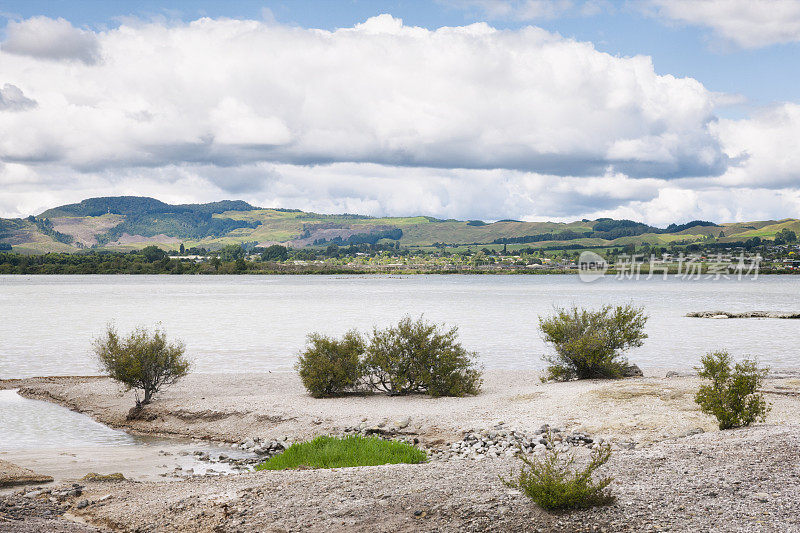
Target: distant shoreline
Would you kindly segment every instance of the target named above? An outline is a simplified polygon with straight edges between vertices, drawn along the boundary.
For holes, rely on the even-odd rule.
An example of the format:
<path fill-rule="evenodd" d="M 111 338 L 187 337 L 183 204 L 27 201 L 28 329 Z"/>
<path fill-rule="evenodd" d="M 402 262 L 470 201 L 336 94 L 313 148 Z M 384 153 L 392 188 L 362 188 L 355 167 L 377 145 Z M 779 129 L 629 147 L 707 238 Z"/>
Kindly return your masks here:
<path fill-rule="evenodd" d="M 132 272 L 122 271 L 104 272 L 100 271 L 94 272 L 55 271 L 37 272 L 0 271 L 0 275 L 19 276 L 38 276 L 61 275 L 79 276 L 86 275 L 134 275 L 193 276 L 240 276 L 244 275 L 259 276 L 269 275 L 292 276 L 322 275 L 326 276 L 345 275 L 361 275 L 365 276 L 398 275 L 408 276 L 421 275 L 490 275 L 503 276 L 512 275 L 516 276 L 537 275 L 565 275 L 578 276 L 579 272 L 575 269 L 500 269 L 493 270 L 465 269 L 372 269 L 368 270 L 339 268 L 321 268 L 317 269 L 301 269 L 253 270 L 241 272 L 188 272 L 178 273 L 166 271 L 144 271 Z M 686 274 L 677 270 L 669 271 L 665 274 L 672 277 L 686 276 L 686 279 L 693 280 L 700 276 L 706 280 L 717 275 L 706 268 L 697 273 Z M 766 269 L 758 272 L 758 276 L 767 275 L 800 275 L 800 269 L 792 270 Z M 663 271 L 655 272 L 651 277 L 649 272 L 643 269 L 637 277 L 654 279 L 665 276 Z M 737 274 L 718 275 L 719 279 L 737 279 Z M 617 277 L 619 273 L 609 270 L 604 277 Z M 626 279 L 636 279 L 628 273 L 620 273 Z M 753 274 L 742 274 L 741 279 L 753 278 Z"/>

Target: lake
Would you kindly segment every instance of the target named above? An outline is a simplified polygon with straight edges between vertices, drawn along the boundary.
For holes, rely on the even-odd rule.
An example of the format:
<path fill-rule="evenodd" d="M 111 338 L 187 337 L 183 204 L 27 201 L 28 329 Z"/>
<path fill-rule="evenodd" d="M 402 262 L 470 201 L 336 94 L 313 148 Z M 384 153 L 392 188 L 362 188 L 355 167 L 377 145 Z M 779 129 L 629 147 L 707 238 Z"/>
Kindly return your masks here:
<path fill-rule="evenodd" d="M 541 355 L 548 350 L 537 331 L 538 315 L 551 313 L 555 306 L 635 303 L 644 306 L 650 317 L 646 330 L 649 336 L 644 346 L 631 352 L 630 359 L 644 368 L 690 369 L 707 350 L 728 349 L 736 356 L 753 355 L 774 368 L 800 368 L 797 343 L 800 320 L 744 319 L 715 320 L 683 317 L 689 311 L 714 310 L 739 311 L 757 310 L 799 312 L 800 276 L 765 276 L 744 280 L 683 279 L 619 280 L 609 277 L 587 284 L 574 275 L 321 276 L 116 276 L 0 276 L 0 378 L 98 373 L 91 351 L 92 339 L 102 334 L 107 323 L 113 322 L 122 333 L 138 325 L 161 324 L 172 338 L 183 339 L 197 372 L 257 372 L 290 370 L 307 334 L 314 331 L 338 335 L 353 327 L 366 331 L 397 322 L 403 315 L 424 313 L 428 319 L 459 326 L 463 345 L 478 352 L 487 369 L 541 369 Z"/>

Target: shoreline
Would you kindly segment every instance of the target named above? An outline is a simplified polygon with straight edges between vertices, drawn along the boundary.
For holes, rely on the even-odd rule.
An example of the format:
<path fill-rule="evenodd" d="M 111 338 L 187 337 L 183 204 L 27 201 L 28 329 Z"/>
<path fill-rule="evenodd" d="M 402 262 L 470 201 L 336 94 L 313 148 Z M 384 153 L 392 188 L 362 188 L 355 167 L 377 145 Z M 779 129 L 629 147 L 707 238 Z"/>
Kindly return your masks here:
<path fill-rule="evenodd" d="M 534 371 L 488 371 L 481 395 L 463 398 L 395 397 L 372 395 L 315 400 L 306 394 L 295 374 L 193 374 L 161 393 L 147 409 L 153 419 L 125 421 L 133 397 L 100 376 L 14 379 L 24 396 L 47 400 L 86 414 L 103 423 L 139 434 L 189 437 L 210 442 L 238 443 L 250 438 L 304 440 L 320 434 L 340 434 L 354 428 L 383 430 L 395 438 L 416 438 L 432 457 L 429 463 L 321 470 L 269 471 L 164 481 L 81 482 L 81 496 L 61 496 L 58 487 L 24 489 L 0 499 L 0 509 L 31 508 L 13 531 L 39 531 L 42 523 L 64 526 L 70 531 L 238 531 L 513 531 L 528 527 L 548 531 L 640 531 L 653 525 L 672 530 L 784 530 L 800 526 L 795 510 L 800 490 L 800 380 L 795 372 L 768 377 L 765 391 L 774 407 L 765 424 L 737 430 L 719 431 L 713 418 L 699 412 L 692 396 L 700 380 L 696 376 L 653 377 L 542 384 Z M 494 428 L 531 432 L 543 424 L 606 439 L 615 450 L 604 472 L 617 478 L 612 487 L 619 501 L 608 507 L 580 510 L 564 515 L 545 513 L 517 491 L 508 490 L 497 479 L 520 464 L 510 455 L 464 457 L 446 452 L 470 430 L 486 433 Z M 60 508 L 46 507 L 54 494 Z M 589 447 L 576 447 L 579 458 Z"/>
<path fill-rule="evenodd" d="M 146 407 L 145 420 L 126 420 L 133 403 L 133 392 L 126 392 L 104 376 L 51 376 L 0 380 L 0 389 L 17 389 L 22 397 L 51 402 L 86 415 L 103 424 L 135 435 L 194 439 L 229 444 L 253 438 L 298 440 L 364 426 L 374 427 L 404 419 L 410 420 L 403 432 L 427 441 L 457 436 L 470 429 L 484 430 L 502 420 L 508 426 L 532 429 L 545 423 L 607 437 L 648 444 L 696 430 L 715 431 L 714 418 L 701 413 L 692 398 L 700 380 L 693 371 L 681 373 L 659 369 L 637 378 L 540 383 L 538 370 L 489 370 L 484 373 L 485 380 L 481 395 L 458 398 L 431 398 L 424 395 L 392 396 L 370 393 L 335 398 L 313 399 L 306 393 L 294 371 L 245 374 L 227 373 L 192 374 L 158 394 L 154 402 Z M 795 421 L 790 409 L 782 404 L 800 395 L 800 369 L 781 369 L 770 373 L 763 391 L 776 406 L 770 418 L 779 423 Z"/>
<path fill-rule="evenodd" d="M 560 275 L 579 276 L 580 272 L 576 269 L 493 269 L 489 270 L 453 269 L 377 269 L 363 270 L 357 269 L 322 268 L 303 270 L 255 270 L 239 272 L 129 272 L 125 271 L 113 272 L 10 272 L 0 271 L 1 276 L 57 276 L 61 275 L 72 276 L 115 275 L 144 276 L 148 275 L 163 276 L 241 276 L 245 275 L 260 276 L 268 275 L 281 276 L 306 276 L 310 275 L 331 276 L 341 275 L 364 276 L 406 276 L 429 275 Z M 685 278 L 690 281 L 717 275 L 707 269 L 690 275 L 677 269 L 666 272 L 668 276 Z M 758 276 L 786 275 L 791 276 L 800 275 L 800 269 L 763 269 L 758 272 Z M 616 279 L 619 275 L 631 280 L 629 272 L 610 269 L 603 276 Z M 638 277 L 649 277 L 651 273 L 647 270 L 641 270 Z M 653 272 L 652 280 L 664 275 L 663 271 Z M 738 277 L 734 274 L 726 274 L 727 281 Z M 750 280 L 753 276 L 742 275 L 741 280 Z"/>

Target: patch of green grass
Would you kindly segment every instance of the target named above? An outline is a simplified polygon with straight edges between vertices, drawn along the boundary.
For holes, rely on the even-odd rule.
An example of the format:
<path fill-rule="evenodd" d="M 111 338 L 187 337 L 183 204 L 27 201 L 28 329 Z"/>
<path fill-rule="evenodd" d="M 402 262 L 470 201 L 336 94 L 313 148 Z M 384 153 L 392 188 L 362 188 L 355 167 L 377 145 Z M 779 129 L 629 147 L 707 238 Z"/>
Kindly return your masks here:
<path fill-rule="evenodd" d="M 414 464 L 424 462 L 427 457 L 425 452 L 411 445 L 401 442 L 384 440 L 376 437 L 349 436 L 343 438 L 322 436 L 308 442 L 294 444 L 281 454 L 273 457 L 257 466 L 255 470 L 279 470 L 299 468 L 335 468 L 405 463 Z"/>

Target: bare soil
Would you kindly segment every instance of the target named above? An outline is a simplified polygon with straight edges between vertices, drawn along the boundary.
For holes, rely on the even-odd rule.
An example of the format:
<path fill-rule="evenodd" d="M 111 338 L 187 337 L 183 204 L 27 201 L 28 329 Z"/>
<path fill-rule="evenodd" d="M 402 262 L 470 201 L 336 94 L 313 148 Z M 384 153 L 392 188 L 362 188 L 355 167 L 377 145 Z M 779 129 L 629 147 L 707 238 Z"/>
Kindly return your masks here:
<path fill-rule="evenodd" d="M 616 449 L 604 473 L 614 475 L 613 492 L 618 498 L 614 505 L 562 514 L 544 512 L 517 491 L 506 488 L 499 480 L 519 462 L 513 458 L 461 459 L 412 465 L 254 473 L 161 483 L 141 482 L 87 483 L 82 495 L 69 502 L 64 516 L 50 519 L 33 511 L 18 526 L 45 519 L 60 527 L 64 521 L 82 520 L 92 526 L 117 531 L 555 531 L 800 531 L 800 462 L 800 381 L 795 376 L 769 380 L 766 389 L 773 407 L 766 424 L 721 433 L 710 418 L 697 410 L 692 398 L 699 381 L 693 377 L 651 377 L 609 382 L 597 381 L 541 385 L 533 372 L 489 372 L 481 395 L 471 398 L 448 398 L 365 396 L 318 400 L 307 397 L 294 374 L 194 375 L 164 392 L 150 407 L 154 420 L 125 420 L 134 400 L 107 380 L 79 378 L 20 383 L 24 395 L 56 401 L 108 424 L 141 432 L 209 438 L 233 443 L 249 437 L 301 439 L 361 424 L 392 424 L 403 417 L 411 420 L 401 432 L 419 436 L 426 444 L 457 440 L 464 429 L 485 429 L 502 420 L 509 427 L 529 432 L 544 423 L 611 439 Z M 47 498 L 17 494 L 0 499 L 0 514 L 10 502 L 19 507 Z"/>

